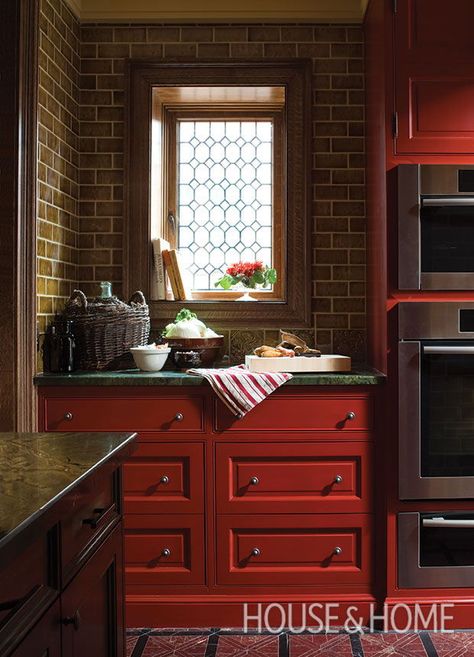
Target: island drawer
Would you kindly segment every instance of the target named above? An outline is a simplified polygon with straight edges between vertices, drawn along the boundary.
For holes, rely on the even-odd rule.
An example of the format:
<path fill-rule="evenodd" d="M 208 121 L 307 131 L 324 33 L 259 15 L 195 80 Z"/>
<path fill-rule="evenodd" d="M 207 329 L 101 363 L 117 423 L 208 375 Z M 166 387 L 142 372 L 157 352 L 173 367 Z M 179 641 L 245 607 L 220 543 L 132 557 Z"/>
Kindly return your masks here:
<path fill-rule="evenodd" d="M 204 445 L 200 443 L 148 443 L 139 443 L 132 457 L 124 466 L 124 508 L 126 513 L 204 513 Z"/>
<path fill-rule="evenodd" d="M 369 516 L 364 514 L 340 515 L 328 515 L 238 516 L 222 516 L 218 517 L 217 540 L 217 584 L 230 585 L 335 585 L 346 586 L 370 583 L 370 557 Z"/>
<path fill-rule="evenodd" d="M 45 400 L 45 431 L 127 431 L 146 432 L 150 431 L 161 432 L 203 432 L 203 399 L 199 397 L 161 396 L 148 396 L 119 397 L 82 397 L 74 398 L 50 397 Z"/>
<path fill-rule="evenodd" d="M 267 432 L 283 431 L 300 432 L 334 431 L 341 432 L 367 431 L 372 428 L 373 422 L 372 401 L 369 395 L 354 396 L 331 394 L 323 394 L 313 395 L 309 394 L 287 395 L 277 393 L 267 398 L 242 419 L 236 419 L 222 402 L 216 402 L 216 430 L 233 432 L 256 431 Z"/>
<path fill-rule="evenodd" d="M 161 516 L 129 515 L 125 517 L 125 566 L 127 593 L 135 586 L 194 584 L 205 584 L 204 534 L 204 517 L 199 515 Z"/>
<path fill-rule="evenodd" d="M 286 442 L 282 443 L 225 443 L 216 445 L 216 492 L 218 513 L 273 513 L 368 512 L 371 508 L 370 489 L 371 461 L 371 449 L 369 443 Z"/>
<path fill-rule="evenodd" d="M 88 477 L 60 502 L 64 514 L 61 523 L 61 549 L 62 579 L 63 587 L 75 573 L 87 560 L 98 545 L 112 530 L 120 519 L 120 483 L 118 479 L 118 472 L 112 465 L 108 468 L 104 467 L 99 475 L 95 474 Z"/>

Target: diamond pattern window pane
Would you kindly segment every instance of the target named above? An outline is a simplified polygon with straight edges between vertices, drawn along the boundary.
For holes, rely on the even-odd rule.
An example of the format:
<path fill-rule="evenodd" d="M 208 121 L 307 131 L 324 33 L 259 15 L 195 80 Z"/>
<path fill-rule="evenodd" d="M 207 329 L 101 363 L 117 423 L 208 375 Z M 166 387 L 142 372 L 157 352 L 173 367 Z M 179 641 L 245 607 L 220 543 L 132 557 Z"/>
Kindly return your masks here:
<path fill-rule="evenodd" d="M 272 152 L 273 126 L 271 121 L 180 121 L 178 125 L 178 245 L 184 264 L 193 278 L 193 290 L 215 290 L 214 284 L 221 276 L 225 266 L 237 261 L 261 260 L 267 265 L 272 265 Z"/>

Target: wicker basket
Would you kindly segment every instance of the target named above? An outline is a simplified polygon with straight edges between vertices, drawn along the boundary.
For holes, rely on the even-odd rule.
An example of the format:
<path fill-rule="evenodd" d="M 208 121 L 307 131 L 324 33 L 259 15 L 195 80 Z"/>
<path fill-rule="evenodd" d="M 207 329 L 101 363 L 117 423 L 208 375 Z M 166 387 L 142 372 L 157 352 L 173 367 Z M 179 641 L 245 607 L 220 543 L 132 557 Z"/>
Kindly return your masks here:
<path fill-rule="evenodd" d="M 75 290 L 66 304 L 63 315 L 65 319 L 73 321 L 73 329 L 76 345 L 76 368 L 80 370 L 114 370 L 134 367 L 130 348 L 146 344 L 149 336 L 150 328 L 149 310 L 143 292 L 136 292 L 127 304 L 114 297 L 105 299 L 97 298 L 89 302 L 82 291 Z"/>

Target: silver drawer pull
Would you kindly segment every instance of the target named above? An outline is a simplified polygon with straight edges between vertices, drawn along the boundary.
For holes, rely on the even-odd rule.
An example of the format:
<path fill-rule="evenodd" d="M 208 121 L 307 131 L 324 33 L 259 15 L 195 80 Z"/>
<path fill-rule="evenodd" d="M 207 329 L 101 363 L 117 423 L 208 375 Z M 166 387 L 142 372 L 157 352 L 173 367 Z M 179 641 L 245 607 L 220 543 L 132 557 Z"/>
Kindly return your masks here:
<path fill-rule="evenodd" d="M 256 476 L 252 476 L 249 481 L 250 485 L 251 485 L 255 486 L 259 484 L 259 478 Z"/>
<path fill-rule="evenodd" d="M 259 548 L 257 547 L 256 547 L 251 550 L 251 555 L 255 557 L 256 557 L 260 556 L 261 552 Z"/>
<path fill-rule="evenodd" d="M 180 412 L 176 413 L 176 414 L 174 419 L 179 422 L 183 420 L 184 419 L 184 415 Z"/>
<path fill-rule="evenodd" d="M 171 555 L 171 550 L 168 548 L 164 548 L 161 553 L 162 556 L 166 558 L 170 557 Z"/>
<path fill-rule="evenodd" d="M 168 484 L 170 482 L 170 478 L 166 475 L 163 475 L 160 479 L 160 483 L 163 484 Z"/>
<path fill-rule="evenodd" d="M 341 474 L 340 476 L 339 474 L 334 477 L 334 483 L 339 484 L 341 484 L 343 482 L 343 478 Z"/>
<path fill-rule="evenodd" d="M 351 421 L 353 421 L 355 418 L 356 420 L 356 413 L 352 411 L 348 411 L 346 415 L 346 420 Z"/>
<path fill-rule="evenodd" d="M 336 546 L 333 551 L 333 552 L 335 555 L 339 555 L 342 554 L 343 550 L 341 547 L 337 546 Z"/>
<path fill-rule="evenodd" d="M 64 419 L 67 421 L 71 421 L 73 418 L 73 413 L 69 412 L 66 412 L 64 415 Z"/>

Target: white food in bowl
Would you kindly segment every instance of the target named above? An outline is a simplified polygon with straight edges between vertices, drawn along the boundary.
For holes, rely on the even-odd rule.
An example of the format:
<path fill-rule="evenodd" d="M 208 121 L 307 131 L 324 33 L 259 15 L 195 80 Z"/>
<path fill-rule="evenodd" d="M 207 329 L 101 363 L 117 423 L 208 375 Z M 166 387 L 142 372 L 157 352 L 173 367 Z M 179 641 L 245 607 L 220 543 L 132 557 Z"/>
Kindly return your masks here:
<path fill-rule="evenodd" d="M 160 371 L 163 367 L 171 350 L 170 348 L 164 349 L 158 349 L 153 345 L 147 345 L 145 346 L 131 348 L 130 350 L 133 356 L 136 366 L 143 371 Z"/>

